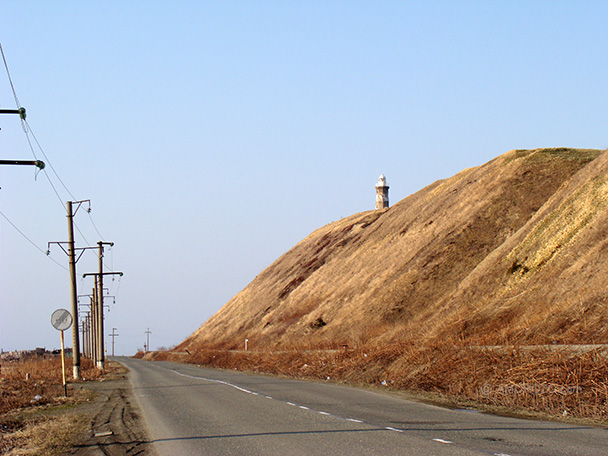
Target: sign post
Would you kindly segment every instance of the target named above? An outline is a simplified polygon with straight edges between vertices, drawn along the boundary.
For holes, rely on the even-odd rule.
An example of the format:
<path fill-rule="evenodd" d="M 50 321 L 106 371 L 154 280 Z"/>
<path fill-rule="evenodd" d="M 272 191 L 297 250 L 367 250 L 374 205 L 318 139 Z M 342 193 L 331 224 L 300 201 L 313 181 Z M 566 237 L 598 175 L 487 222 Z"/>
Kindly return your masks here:
<path fill-rule="evenodd" d="M 64 309 L 56 309 L 51 316 L 51 322 L 54 328 L 60 331 L 61 345 L 62 374 L 64 392 L 64 396 L 68 397 L 67 396 L 67 388 L 65 368 L 64 341 L 64 331 L 70 328 L 72 324 L 72 318 L 71 314 L 68 310 Z"/>

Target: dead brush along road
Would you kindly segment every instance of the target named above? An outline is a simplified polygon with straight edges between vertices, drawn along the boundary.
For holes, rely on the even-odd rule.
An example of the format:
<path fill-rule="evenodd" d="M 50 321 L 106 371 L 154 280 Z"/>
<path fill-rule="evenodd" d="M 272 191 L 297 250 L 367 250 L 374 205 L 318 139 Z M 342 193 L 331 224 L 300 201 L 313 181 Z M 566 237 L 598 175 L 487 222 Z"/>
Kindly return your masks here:
<path fill-rule="evenodd" d="M 355 385 L 381 386 L 433 397 L 432 401 L 459 403 L 490 411 L 531 415 L 540 418 L 576 419 L 601 425 L 608 423 L 606 388 L 608 373 L 608 359 L 601 348 L 594 346 L 574 346 L 570 348 L 519 346 L 490 347 L 486 346 L 460 346 L 444 343 L 440 346 L 420 347 L 402 345 L 368 346 L 346 351 L 252 351 L 204 350 L 194 354 L 165 352 L 147 353 L 145 359 L 185 362 L 210 367 L 255 372 L 316 380 L 330 380 Z"/>
<path fill-rule="evenodd" d="M 59 357 L 48 357 L 31 357 L 21 360 L 3 360 L 0 374 L 0 454 L 41 454 L 48 455 L 61 454 L 69 449 L 72 443 L 84 427 L 84 422 L 81 417 L 67 412 L 73 408 L 75 404 L 86 402 L 89 398 L 84 390 L 70 388 L 70 396 L 65 398 L 61 380 L 61 362 Z M 90 379 L 100 378 L 100 373 L 86 359 L 83 365 L 83 375 Z"/>
<path fill-rule="evenodd" d="M 145 426 L 132 405 L 132 390 L 126 375 L 127 370 L 122 366 L 113 362 L 107 362 L 106 371 L 102 376 L 94 370 L 86 373 L 85 377 L 100 375 L 93 381 L 69 384 L 69 398 L 53 397 L 53 394 L 61 395 L 63 389 L 52 382 L 39 380 L 38 390 L 43 387 L 46 392 L 41 401 L 44 405 L 32 405 L 23 401 L 15 402 L 14 396 L 12 402 L 20 408 L 7 411 L 0 416 L 0 454 L 15 455 L 25 454 L 49 456 L 70 454 L 91 456 L 96 455 L 112 455 L 154 454 L 146 437 Z M 34 372 L 40 362 L 25 366 L 28 372 Z M 36 381 L 32 381 L 24 393 L 28 393 Z M 47 374 L 53 375 L 52 369 L 47 369 Z M 15 391 L 11 391 L 11 395 L 15 396 Z M 20 370 L 12 367 L 13 371 Z"/>

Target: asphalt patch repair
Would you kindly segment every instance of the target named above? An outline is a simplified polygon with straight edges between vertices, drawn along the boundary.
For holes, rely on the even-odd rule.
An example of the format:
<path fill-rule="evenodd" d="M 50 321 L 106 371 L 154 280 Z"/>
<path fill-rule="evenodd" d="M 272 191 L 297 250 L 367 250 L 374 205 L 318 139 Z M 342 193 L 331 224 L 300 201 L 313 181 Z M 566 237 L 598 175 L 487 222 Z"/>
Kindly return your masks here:
<path fill-rule="evenodd" d="M 137 455 L 156 455 L 147 433 L 145 424 L 136 404 L 131 385 L 125 372 L 113 375 L 109 378 L 102 381 L 84 383 L 77 386 L 92 392 L 93 400 L 76 408 L 76 413 L 85 415 L 89 420 L 89 425 L 87 430 L 73 447 L 69 454 L 81 456 L 93 456 L 104 455 L 108 456 Z"/>

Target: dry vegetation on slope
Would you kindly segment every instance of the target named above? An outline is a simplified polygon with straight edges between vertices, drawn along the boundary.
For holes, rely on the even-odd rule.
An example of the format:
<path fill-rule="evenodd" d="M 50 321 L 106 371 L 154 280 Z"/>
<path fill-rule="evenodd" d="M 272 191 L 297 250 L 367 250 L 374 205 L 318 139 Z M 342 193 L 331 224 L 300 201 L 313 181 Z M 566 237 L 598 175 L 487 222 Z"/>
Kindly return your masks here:
<path fill-rule="evenodd" d="M 606 184 L 603 177 L 608 166 L 608 156 L 597 151 L 562 149 L 542 149 L 530 151 L 512 151 L 480 167 L 468 169 L 447 180 L 437 182 L 385 210 L 360 213 L 318 229 L 266 269 L 186 341 L 181 348 L 209 347 L 235 349 L 248 337 L 252 347 L 275 348 L 290 346 L 354 346 L 378 333 L 384 341 L 399 341 L 412 331 L 425 338 L 438 334 L 462 340 L 472 337 L 485 343 L 562 341 L 588 343 L 606 337 L 588 322 L 603 320 L 600 278 L 602 244 L 608 237 L 604 229 Z M 574 328 L 564 322 L 561 327 L 547 330 L 544 317 L 569 308 L 586 315 Z"/>
<path fill-rule="evenodd" d="M 334 378 L 366 381 L 367 371 L 374 371 L 373 382 L 389 378 L 395 385 L 438 391 L 470 398 L 483 382 L 520 382 L 527 377 L 542 385 L 570 385 L 581 399 L 581 384 L 595 401 L 593 406 L 586 400 L 582 416 L 596 415 L 606 403 L 606 384 L 597 380 L 607 373 L 605 359 L 598 353 L 585 355 L 585 362 L 567 354 L 558 359 L 549 350 L 528 354 L 463 350 L 463 347 L 486 345 L 523 345 L 557 343 L 607 343 L 608 297 L 601 282 L 608 269 L 607 256 L 608 153 L 591 150 L 562 149 L 513 150 L 480 167 L 468 169 L 451 178 L 431 185 L 386 210 L 360 213 L 318 229 L 275 262 L 176 349 L 206 356 L 204 350 L 240 348 L 247 337 L 250 347 L 261 352 L 290 349 L 301 350 L 293 362 L 304 357 L 303 349 L 336 348 L 346 344 L 353 350 L 332 361 Z M 374 355 L 356 362 L 360 350 Z M 593 366 L 594 377 L 583 375 Z M 472 371 L 477 377 L 464 382 Z"/>

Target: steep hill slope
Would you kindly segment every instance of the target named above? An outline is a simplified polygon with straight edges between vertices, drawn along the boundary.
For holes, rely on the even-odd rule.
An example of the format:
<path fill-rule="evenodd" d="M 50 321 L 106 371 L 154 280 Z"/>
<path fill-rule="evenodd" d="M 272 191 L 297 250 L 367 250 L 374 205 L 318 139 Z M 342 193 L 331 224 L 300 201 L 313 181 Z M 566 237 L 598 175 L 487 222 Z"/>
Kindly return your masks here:
<path fill-rule="evenodd" d="M 240 348 L 247 337 L 251 348 L 356 346 L 367 341 L 434 340 L 493 343 L 566 341 L 571 342 L 606 342 L 607 295 L 601 282 L 608 268 L 607 251 L 608 153 L 594 150 L 560 149 L 513 150 L 480 167 L 468 169 L 451 178 L 437 182 L 408 197 L 387 210 L 362 212 L 318 229 L 269 266 L 177 349 Z"/>

